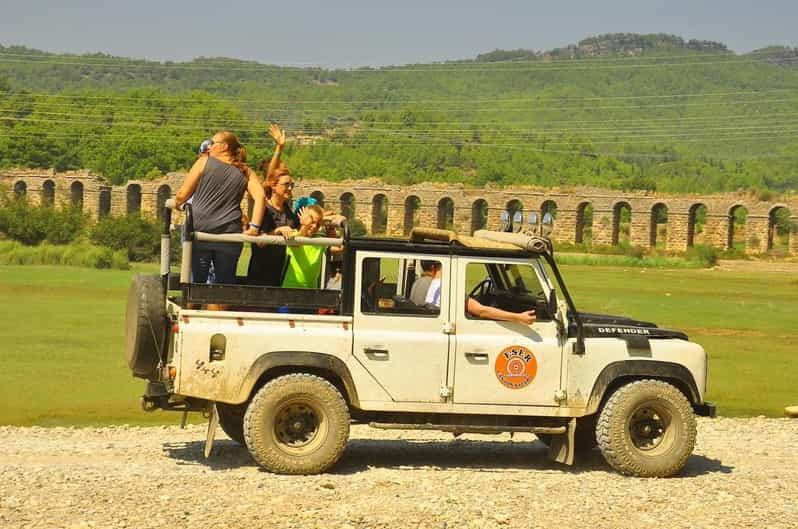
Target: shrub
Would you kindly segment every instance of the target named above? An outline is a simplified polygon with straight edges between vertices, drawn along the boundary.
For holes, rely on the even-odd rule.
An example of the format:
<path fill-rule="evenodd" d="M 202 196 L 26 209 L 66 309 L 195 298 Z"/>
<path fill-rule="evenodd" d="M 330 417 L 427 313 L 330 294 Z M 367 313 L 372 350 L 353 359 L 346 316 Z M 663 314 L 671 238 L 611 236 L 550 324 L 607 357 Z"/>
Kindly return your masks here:
<path fill-rule="evenodd" d="M 126 270 L 130 267 L 124 250 L 114 252 L 108 248 L 94 246 L 86 244 L 60 245 L 51 245 L 45 242 L 37 246 L 24 245 L 16 241 L 0 241 L 0 264 L 9 265 L 58 265 L 77 266 L 97 268 L 110 268 Z"/>
<path fill-rule="evenodd" d="M 51 210 L 51 214 L 49 219 L 48 232 L 45 238 L 46 241 L 53 244 L 68 244 L 75 241 L 84 230 L 87 218 L 82 212 L 80 208 L 73 206 L 69 206 L 55 211 Z"/>
<path fill-rule="evenodd" d="M 82 233 L 86 223 L 86 218 L 78 208 L 72 206 L 56 209 L 50 207 L 29 205 L 25 200 L 17 199 L 4 199 L 0 211 L 0 231 L 10 238 L 27 245 L 37 245 L 44 241 L 56 244 L 67 244 L 73 242 Z"/>
<path fill-rule="evenodd" d="M 629 246 L 625 253 L 630 256 L 636 259 L 641 259 L 644 257 L 645 251 L 641 246 Z"/>
<path fill-rule="evenodd" d="M 687 258 L 691 260 L 696 261 L 708 267 L 712 267 L 716 265 L 720 256 L 720 252 L 715 247 L 704 245 L 696 245 L 693 247 L 688 249 L 686 253 Z"/>
<path fill-rule="evenodd" d="M 10 238 L 27 245 L 35 245 L 41 243 L 45 238 L 49 229 L 47 215 L 49 211 L 39 207 L 31 207 L 23 200 L 9 200 L 2 209 L 2 218 L 0 222 L 0 229 Z"/>
<path fill-rule="evenodd" d="M 90 240 L 97 245 L 105 246 L 114 250 L 126 250 L 128 261 L 143 261 L 148 260 L 159 254 L 160 241 L 159 230 L 155 223 L 136 215 L 121 217 L 108 217 L 101 220 L 91 229 Z"/>

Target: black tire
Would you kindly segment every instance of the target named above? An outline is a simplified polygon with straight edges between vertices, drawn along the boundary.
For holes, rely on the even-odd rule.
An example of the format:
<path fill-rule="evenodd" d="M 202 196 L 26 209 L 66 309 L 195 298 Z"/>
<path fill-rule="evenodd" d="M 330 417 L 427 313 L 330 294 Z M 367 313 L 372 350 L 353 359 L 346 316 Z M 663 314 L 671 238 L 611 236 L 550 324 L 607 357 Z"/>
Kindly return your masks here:
<path fill-rule="evenodd" d="M 575 441 L 575 453 L 579 454 L 589 452 L 597 446 L 596 431 L 596 415 L 591 415 L 577 419 L 577 424 L 574 437 Z M 551 443 L 553 434 L 536 434 L 539 440 L 548 447 Z"/>
<path fill-rule="evenodd" d="M 289 374 L 272 380 L 260 389 L 250 403 L 244 417 L 244 437 L 246 445 L 255 461 L 269 471 L 281 474 L 317 474 L 325 471 L 338 461 L 345 449 L 349 434 L 350 415 L 347 405 L 340 393 L 330 382 L 317 376 L 308 374 Z"/>
<path fill-rule="evenodd" d="M 694 448 L 697 434 L 696 421 L 689 401 L 680 390 L 668 383 L 656 380 L 640 380 L 622 386 L 616 390 L 606 402 L 600 414 L 596 430 L 598 444 L 605 459 L 614 468 L 624 474 L 642 477 L 666 477 L 678 473 L 686 464 Z"/>
<path fill-rule="evenodd" d="M 159 363 L 159 353 L 165 341 L 167 326 L 167 319 L 164 303 L 164 294 L 160 276 L 156 275 L 140 275 L 134 277 L 133 281 L 128 293 L 126 313 L 126 358 L 129 367 L 136 377 L 153 380 L 158 380 L 157 367 Z"/>
<path fill-rule="evenodd" d="M 219 425 L 227 436 L 234 441 L 241 445 L 245 445 L 243 426 L 244 416 L 246 412 L 247 404 L 234 405 L 216 402 L 216 411 L 218 415 Z"/>

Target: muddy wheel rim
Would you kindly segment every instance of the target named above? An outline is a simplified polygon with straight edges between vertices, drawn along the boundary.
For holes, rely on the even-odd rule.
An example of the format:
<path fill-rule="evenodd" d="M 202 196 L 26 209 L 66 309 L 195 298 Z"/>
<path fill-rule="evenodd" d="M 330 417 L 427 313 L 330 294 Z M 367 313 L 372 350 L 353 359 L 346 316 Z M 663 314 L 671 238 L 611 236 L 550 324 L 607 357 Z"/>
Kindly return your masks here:
<path fill-rule="evenodd" d="M 637 407 L 630 416 L 627 426 L 627 433 L 633 446 L 642 453 L 653 456 L 669 450 L 673 442 L 676 428 L 672 420 L 672 415 L 668 407 L 657 401 L 649 401 Z"/>
<path fill-rule="evenodd" d="M 291 454 L 302 454 L 312 451 L 322 443 L 328 428 L 328 421 L 323 411 L 309 399 L 293 399 L 282 404 L 275 414 L 273 434 L 276 442 L 281 449 Z"/>

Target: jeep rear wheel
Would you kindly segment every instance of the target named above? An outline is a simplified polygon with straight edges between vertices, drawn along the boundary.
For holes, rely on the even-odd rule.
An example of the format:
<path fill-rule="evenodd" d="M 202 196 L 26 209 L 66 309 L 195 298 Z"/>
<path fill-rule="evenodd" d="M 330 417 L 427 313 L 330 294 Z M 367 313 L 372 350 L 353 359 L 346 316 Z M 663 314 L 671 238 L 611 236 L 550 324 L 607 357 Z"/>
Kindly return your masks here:
<path fill-rule="evenodd" d="M 245 445 L 243 426 L 244 417 L 247 408 L 247 404 L 234 405 L 216 402 L 216 410 L 219 421 L 219 425 L 228 437 L 239 444 Z"/>
<path fill-rule="evenodd" d="M 696 437 L 696 422 L 690 402 L 676 387 L 663 381 L 653 380 L 640 380 L 622 386 L 615 391 L 607 401 L 599 416 L 596 432 L 598 444 L 605 459 L 614 468 L 624 474 L 645 477 L 666 477 L 678 473 L 685 465 L 694 448 Z"/>
<path fill-rule="evenodd" d="M 343 453 L 348 440 L 350 416 L 347 405 L 340 393 L 331 383 L 317 376 L 308 374 L 290 374 L 274 379 L 261 388 L 248 406 L 244 419 L 244 439 L 253 458 L 266 469 L 279 474 L 315 474 L 323 472 L 336 463 Z"/>
<path fill-rule="evenodd" d="M 128 366 L 136 377 L 152 380 L 158 380 L 157 368 L 160 360 L 159 353 L 163 345 L 167 327 L 167 318 L 164 305 L 164 294 L 160 275 L 144 275 L 140 274 L 134 277 L 132 284 L 129 290 L 126 311 L 126 355 Z"/>

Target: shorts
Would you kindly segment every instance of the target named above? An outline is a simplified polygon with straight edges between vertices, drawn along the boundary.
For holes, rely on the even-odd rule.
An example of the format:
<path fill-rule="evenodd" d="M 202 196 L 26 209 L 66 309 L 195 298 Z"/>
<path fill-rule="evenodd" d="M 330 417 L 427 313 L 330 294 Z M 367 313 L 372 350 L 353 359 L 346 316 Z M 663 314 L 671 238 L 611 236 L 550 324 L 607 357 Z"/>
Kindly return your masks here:
<path fill-rule="evenodd" d="M 192 260 L 192 283 L 207 283 L 209 271 L 212 262 L 215 277 L 213 283 L 218 284 L 236 284 L 236 271 L 239 258 L 243 247 L 243 243 L 203 242 L 197 242 L 193 243 Z"/>

